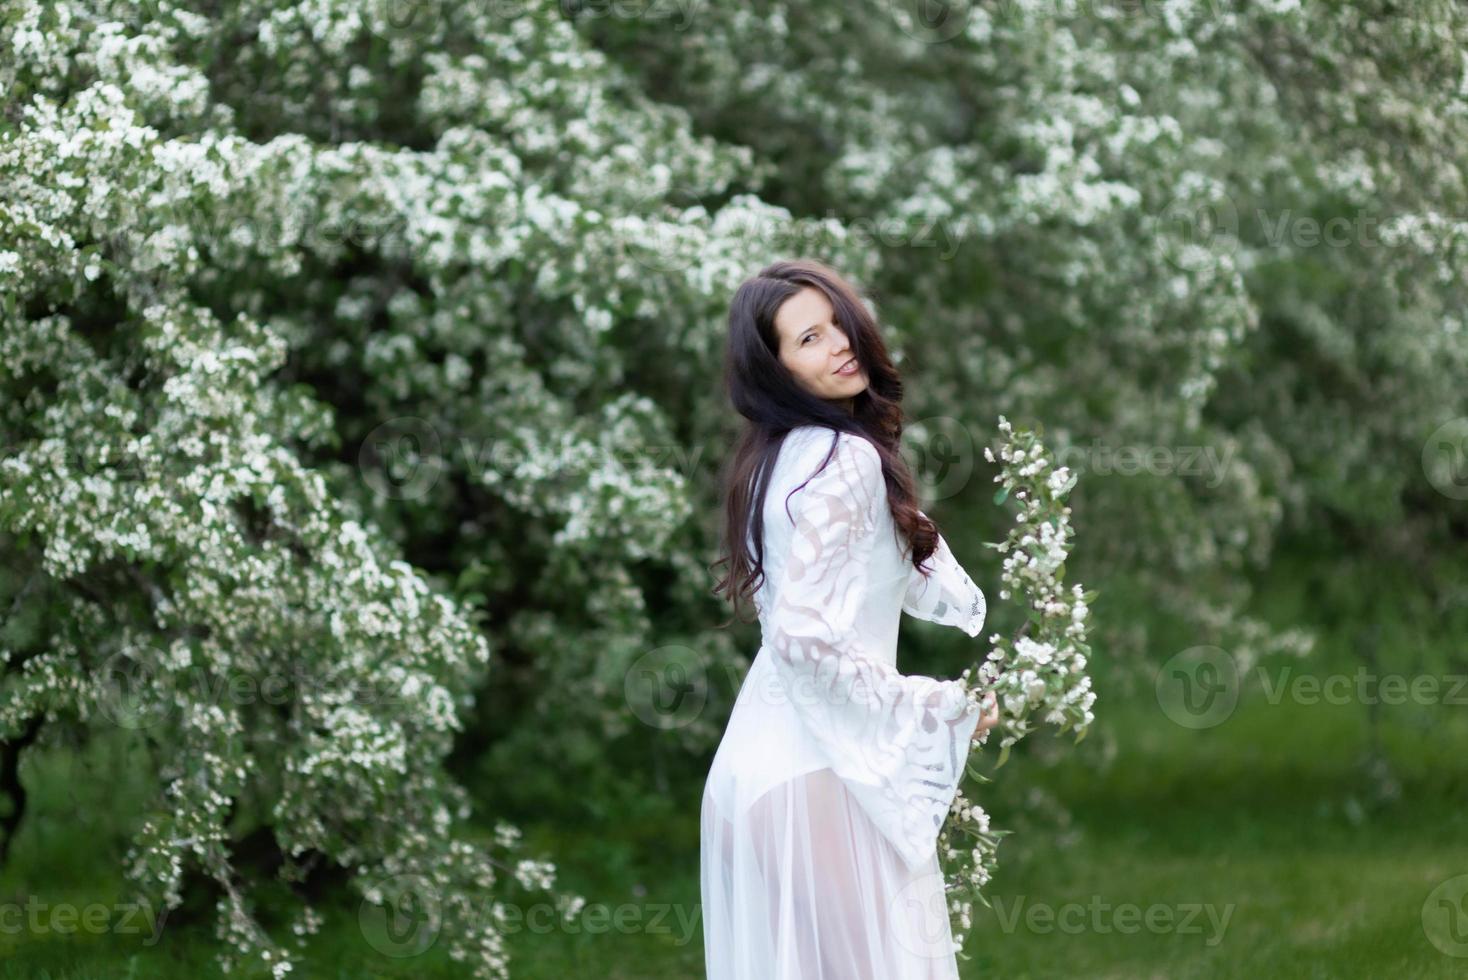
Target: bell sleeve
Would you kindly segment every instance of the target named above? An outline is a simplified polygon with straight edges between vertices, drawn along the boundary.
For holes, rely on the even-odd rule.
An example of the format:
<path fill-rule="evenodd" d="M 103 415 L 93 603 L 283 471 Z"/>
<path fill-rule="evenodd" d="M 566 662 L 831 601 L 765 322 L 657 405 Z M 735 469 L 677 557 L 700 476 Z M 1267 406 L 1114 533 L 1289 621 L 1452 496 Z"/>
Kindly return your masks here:
<path fill-rule="evenodd" d="M 910 569 L 903 611 L 916 618 L 959 628 L 970 636 L 977 636 L 984 624 L 986 616 L 986 597 L 954 556 L 945 539 L 939 534 L 935 550 L 924 564 L 929 567 L 927 576 L 915 566 Z"/>
<path fill-rule="evenodd" d="M 795 710 L 837 776 L 913 872 L 936 854 L 936 839 L 956 793 L 979 715 L 960 682 L 902 673 L 872 653 L 856 624 L 865 595 L 881 506 L 886 507 L 886 490 L 877 449 L 860 436 L 839 432 L 836 450 L 824 468 L 807 482 L 800 494 L 789 554 L 769 624 L 772 661 Z"/>

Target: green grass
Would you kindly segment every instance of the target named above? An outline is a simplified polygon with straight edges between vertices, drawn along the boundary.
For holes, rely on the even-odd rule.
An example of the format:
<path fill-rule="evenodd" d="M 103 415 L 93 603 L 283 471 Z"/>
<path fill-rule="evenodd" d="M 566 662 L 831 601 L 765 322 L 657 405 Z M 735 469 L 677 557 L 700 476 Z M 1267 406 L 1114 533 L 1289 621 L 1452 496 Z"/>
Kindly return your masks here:
<path fill-rule="evenodd" d="M 1116 747 L 1108 767 L 1075 753 L 1050 766 L 1020 754 L 997 774 L 1004 786 L 991 807 L 998 827 L 1023 826 L 1028 817 L 1013 788 L 1038 786 L 1066 803 L 1073 821 L 1066 837 L 1033 831 L 1007 838 L 989 894 L 997 908 L 980 911 L 968 942 L 963 976 L 1021 978 L 1441 978 L 1468 976 L 1468 960 L 1446 957 L 1427 940 L 1422 905 L 1436 884 L 1468 870 L 1468 779 L 1463 762 L 1468 740 L 1468 712 L 1453 706 L 1390 709 L 1384 736 L 1402 791 L 1396 801 L 1376 801 L 1358 765 L 1366 745 L 1361 705 L 1270 703 L 1255 688 L 1222 726 L 1201 731 L 1179 728 L 1147 700 L 1106 704 L 1093 744 Z M 697 793 L 695 786 L 682 788 L 667 826 L 626 826 L 607 836 L 544 826 L 525 827 L 534 848 L 553 854 L 566 885 L 626 917 L 623 928 L 524 930 L 509 937 L 516 977 L 528 980 L 689 978 L 703 975 L 698 902 Z M 0 877 L 0 901 L 118 902 L 118 870 L 126 819 L 143 801 L 107 777 L 126 762 L 106 751 L 88 756 L 52 751 L 24 769 L 34 803 L 10 865 Z M 210 927 L 166 925 L 155 945 L 144 934 L 0 931 L 0 978 L 197 978 L 217 975 Z M 464 977 L 438 943 L 418 957 L 391 958 L 374 951 L 357 925 L 358 903 L 344 893 L 326 906 L 327 926 L 308 948 L 298 977 Z M 1200 909 L 1187 931 L 1164 923 L 1123 933 L 1114 909 L 1125 903 L 1177 919 Z M 1065 928 L 1029 917 L 1072 906 Z M 1229 915 L 1221 930 L 1204 912 Z"/>
<path fill-rule="evenodd" d="M 1363 795 L 1355 760 L 1363 746 L 1355 707 L 1270 705 L 1249 699 L 1217 730 L 1191 731 L 1167 725 L 1140 704 L 1114 719 L 1121 739 L 1114 767 L 1102 779 L 1078 765 L 1061 765 L 1043 775 L 1044 785 L 1071 807 L 1080 836 L 1073 845 L 1002 867 L 991 889 L 996 909 L 981 911 L 973 931 L 964 976 L 1168 978 L 1349 977 L 1461 977 L 1468 973 L 1468 960 L 1449 958 L 1429 943 L 1422 919 L 1423 903 L 1438 882 L 1468 872 L 1468 835 L 1461 761 L 1468 734 L 1463 717 L 1444 721 L 1425 744 L 1397 746 L 1403 795 L 1397 802 L 1379 806 Z M 1092 903 L 1111 910 L 1125 903 L 1177 918 L 1194 907 L 1229 915 L 1221 929 L 1200 913 L 1191 932 L 1165 925 L 1124 934 L 1113 911 L 1091 916 Z M 1044 917 L 1031 929 L 1019 908 L 1079 906 L 1065 921 L 1081 927 L 1063 930 Z"/>

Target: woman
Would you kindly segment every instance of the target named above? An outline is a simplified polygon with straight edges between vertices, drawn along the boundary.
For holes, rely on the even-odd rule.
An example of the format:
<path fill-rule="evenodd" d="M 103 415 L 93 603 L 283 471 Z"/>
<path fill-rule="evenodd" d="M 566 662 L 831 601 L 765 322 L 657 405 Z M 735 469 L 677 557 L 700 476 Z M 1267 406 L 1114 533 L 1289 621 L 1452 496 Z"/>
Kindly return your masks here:
<path fill-rule="evenodd" d="M 873 320 L 855 289 L 830 268 L 812 260 L 774 263 L 740 286 L 732 302 L 726 376 L 731 403 L 750 423 L 727 467 L 725 577 L 718 585 L 738 610 L 751 592 L 764 641 L 746 676 L 705 785 L 701 826 L 701 887 L 708 980 L 900 980 L 958 977 L 935 841 L 964 771 L 970 741 L 998 721 L 990 694 L 982 718 L 958 682 L 900 674 L 895 665 L 900 612 L 979 634 L 986 615 L 985 599 L 915 501 L 912 478 L 899 454 L 902 386 Z"/>

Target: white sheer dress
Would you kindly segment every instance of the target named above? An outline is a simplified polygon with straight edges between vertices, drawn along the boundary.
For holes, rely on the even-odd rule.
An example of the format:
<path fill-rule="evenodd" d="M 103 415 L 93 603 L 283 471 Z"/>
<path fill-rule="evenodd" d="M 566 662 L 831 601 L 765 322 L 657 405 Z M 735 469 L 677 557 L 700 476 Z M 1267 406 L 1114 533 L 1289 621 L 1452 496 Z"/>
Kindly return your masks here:
<path fill-rule="evenodd" d="M 862 437 L 841 432 L 833 456 L 814 477 L 836 434 L 826 427 L 803 426 L 791 431 L 782 445 L 764 502 L 765 577 L 755 595 L 763 642 L 744 681 L 706 782 L 701 811 L 701 894 L 708 980 L 952 980 L 958 976 L 935 840 L 956 792 L 979 716 L 958 682 L 898 673 L 895 656 L 901 612 L 978 634 L 986 616 L 985 598 L 940 538 L 926 579 L 904 555 L 890 512 L 877 449 Z"/>

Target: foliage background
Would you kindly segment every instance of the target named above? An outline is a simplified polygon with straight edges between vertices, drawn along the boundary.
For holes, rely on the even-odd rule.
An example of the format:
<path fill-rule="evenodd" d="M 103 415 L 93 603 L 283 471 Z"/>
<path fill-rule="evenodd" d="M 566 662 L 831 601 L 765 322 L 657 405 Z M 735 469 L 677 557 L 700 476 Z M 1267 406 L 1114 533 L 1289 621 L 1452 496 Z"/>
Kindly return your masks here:
<path fill-rule="evenodd" d="M 1036 739 L 994 785 L 996 819 L 1011 826 L 1013 893 L 1086 896 L 1140 865 L 1134 892 L 1160 902 L 1199 879 L 1244 911 L 1216 950 L 1175 935 L 1138 940 L 1088 929 L 1057 953 L 1031 930 L 973 930 L 988 969 L 1050 976 L 1061 961 L 1128 976 L 1148 970 L 1401 969 L 1424 976 L 1462 964 L 1433 944 L 1424 901 L 1436 884 L 1468 871 L 1462 846 L 1461 704 L 1275 701 L 1253 680 L 1280 672 L 1464 674 L 1468 331 L 1464 322 L 1468 15 L 1454 2 L 973 2 L 935 20 L 903 2 L 691 6 L 346 0 L 185 3 L 5 0 L 0 6 L 0 521 L 6 882 L 11 895 L 108 895 L 130 882 L 183 907 L 157 947 L 23 931 L 16 950 L 68 976 L 123 958 L 244 956 L 322 928 L 304 970 L 427 970 L 453 938 L 482 958 L 487 895 L 518 903 L 508 858 L 490 863 L 497 820 L 521 826 L 590 901 L 696 903 L 696 807 L 701 780 L 756 637 L 711 599 L 720 460 L 737 423 L 718 394 L 724 313 L 737 282 L 779 255 L 820 256 L 866 286 L 909 376 L 907 444 L 935 517 L 981 586 L 998 595 L 982 544 L 1003 526 L 981 454 L 997 415 L 1044 423 L 1047 442 L 1074 471 L 1075 577 L 1103 591 L 1094 611 L 1099 731 L 1071 753 Z M 512 961 L 548 975 L 593 952 L 632 976 L 696 973 L 699 940 L 642 930 L 511 937 Z M 364 880 L 421 873 L 460 916 L 425 958 L 380 956 L 355 922 Z M 1178 654 L 1206 645 L 1228 651 L 1241 708 L 1221 725 L 1191 730 L 1170 717 L 1157 678 Z M 958 637 L 909 626 L 903 669 L 952 673 L 975 655 Z M 1388 880 L 1322 926 L 1328 881 L 1369 852 Z M 280 703 L 220 694 L 220 679 L 291 678 Z M 662 708 L 678 682 L 700 700 L 670 718 Z M 1295 867 L 1276 848 L 1319 845 Z M 353 705 L 362 688 L 408 694 Z M 991 600 L 994 629 L 1014 619 Z"/>

